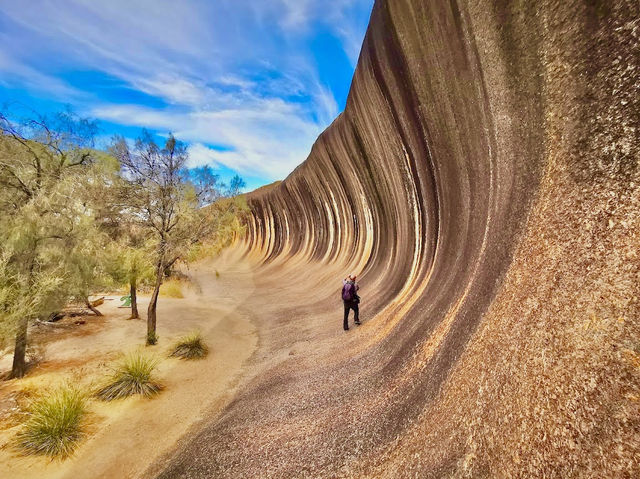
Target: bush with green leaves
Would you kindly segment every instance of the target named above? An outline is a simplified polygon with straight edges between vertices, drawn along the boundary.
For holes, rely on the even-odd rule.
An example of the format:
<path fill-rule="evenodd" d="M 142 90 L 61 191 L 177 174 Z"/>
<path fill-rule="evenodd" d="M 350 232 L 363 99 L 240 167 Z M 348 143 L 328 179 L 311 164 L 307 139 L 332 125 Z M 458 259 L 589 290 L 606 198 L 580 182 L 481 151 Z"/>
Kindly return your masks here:
<path fill-rule="evenodd" d="M 94 149 L 94 136 L 97 131 L 95 122 L 80 118 L 69 111 L 45 117 L 40 116 L 16 123 L 0 110 L 0 229 L 0 348 L 10 341 L 14 341 L 14 357 L 10 379 L 23 377 L 28 368 L 26 357 L 29 325 L 58 311 L 70 300 L 85 300 L 92 288 L 101 283 L 100 253 L 102 236 L 95 221 L 95 209 L 91 193 L 99 178 L 115 173 L 117 161 Z"/>
<path fill-rule="evenodd" d="M 208 353 L 208 348 L 205 343 L 200 332 L 194 332 L 190 334 L 178 340 L 178 341 L 174 346 L 170 354 L 171 357 L 177 357 L 183 359 L 203 359 Z"/>
<path fill-rule="evenodd" d="M 148 397 L 152 397 L 162 390 L 162 385 L 155 380 L 153 373 L 157 366 L 158 360 L 152 357 L 144 355 L 142 352 L 137 351 L 124 357 L 115 370 L 107 385 L 99 389 L 96 393 L 96 397 L 105 401 L 109 401 L 127 397 L 138 394 Z"/>
<path fill-rule="evenodd" d="M 71 455 L 84 435 L 83 426 L 87 413 L 87 400 L 85 395 L 77 389 L 69 387 L 62 387 L 50 394 L 39 398 L 33 401 L 28 408 L 28 418 L 16 437 L 19 448 L 28 454 L 40 454 L 55 457 L 65 458 Z"/>

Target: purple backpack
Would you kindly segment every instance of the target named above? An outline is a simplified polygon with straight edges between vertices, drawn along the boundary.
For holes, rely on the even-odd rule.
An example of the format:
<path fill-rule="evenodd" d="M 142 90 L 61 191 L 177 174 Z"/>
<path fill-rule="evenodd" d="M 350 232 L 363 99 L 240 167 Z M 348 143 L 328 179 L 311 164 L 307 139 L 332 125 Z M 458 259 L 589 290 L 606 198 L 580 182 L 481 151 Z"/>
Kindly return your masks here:
<path fill-rule="evenodd" d="M 355 292 L 355 284 L 352 282 L 348 282 L 343 286 L 342 293 L 342 299 L 345 301 L 352 301 L 354 300 Z"/>

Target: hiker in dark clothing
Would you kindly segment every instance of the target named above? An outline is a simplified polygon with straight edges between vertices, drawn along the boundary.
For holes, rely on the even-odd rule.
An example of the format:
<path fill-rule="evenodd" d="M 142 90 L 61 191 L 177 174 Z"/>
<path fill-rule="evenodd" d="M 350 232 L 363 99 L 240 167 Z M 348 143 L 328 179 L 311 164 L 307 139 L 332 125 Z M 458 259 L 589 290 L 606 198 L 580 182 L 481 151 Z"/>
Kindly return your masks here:
<path fill-rule="evenodd" d="M 356 282 L 356 275 L 352 274 L 343 280 L 342 298 L 344 303 L 344 321 L 343 326 L 345 331 L 349 330 L 348 321 L 349 310 L 353 308 L 354 314 L 355 324 L 360 326 L 359 315 L 359 305 L 360 299 L 357 293 L 359 286 Z"/>

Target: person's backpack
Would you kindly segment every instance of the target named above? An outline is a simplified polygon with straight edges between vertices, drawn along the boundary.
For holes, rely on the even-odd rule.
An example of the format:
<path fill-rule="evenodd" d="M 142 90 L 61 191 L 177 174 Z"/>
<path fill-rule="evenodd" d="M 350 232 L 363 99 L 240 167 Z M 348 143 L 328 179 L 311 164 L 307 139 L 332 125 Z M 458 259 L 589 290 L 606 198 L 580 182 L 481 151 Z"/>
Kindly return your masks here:
<path fill-rule="evenodd" d="M 345 301 L 353 301 L 356 294 L 356 290 L 355 285 L 353 282 L 348 282 L 343 286 L 342 293 L 342 299 Z"/>

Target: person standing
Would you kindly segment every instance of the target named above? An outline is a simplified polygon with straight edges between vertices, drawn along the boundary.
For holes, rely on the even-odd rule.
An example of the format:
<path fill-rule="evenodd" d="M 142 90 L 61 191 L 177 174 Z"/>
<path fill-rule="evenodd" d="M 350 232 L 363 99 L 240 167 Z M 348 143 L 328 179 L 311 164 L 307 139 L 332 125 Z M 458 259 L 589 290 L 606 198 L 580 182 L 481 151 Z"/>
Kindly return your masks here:
<path fill-rule="evenodd" d="M 356 282 L 356 275 L 352 274 L 343 280 L 342 297 L 344 305 L 344 319 L 343 326 L 345 331 L 349 330 L 348 319 L 349 312 L 352 308 L 354 312 L 355 325 L 360 325 L 359 316 L 359 305 L 360 299 L 357 293 L 359 286 Z"/>

